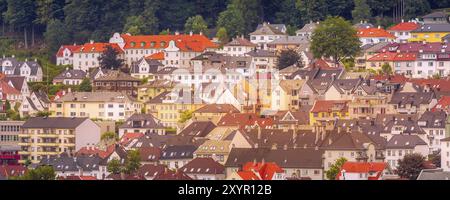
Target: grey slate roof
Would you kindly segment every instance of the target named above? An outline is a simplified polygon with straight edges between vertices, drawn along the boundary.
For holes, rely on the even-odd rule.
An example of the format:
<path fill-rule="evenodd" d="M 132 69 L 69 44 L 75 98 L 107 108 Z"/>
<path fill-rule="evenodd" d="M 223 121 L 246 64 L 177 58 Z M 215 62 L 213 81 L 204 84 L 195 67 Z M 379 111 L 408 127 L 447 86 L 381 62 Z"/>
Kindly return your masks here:
<path fill-rule="evenodd" d="M 119 128 L 144 128 L 161 129 L 165 128 L 160 122 L 160 121 L 150 114 L 137 114 L 135 113 L 126 120 Z"/>
<path fill-rule="evenodd" d="M 175 145 L 173 146 L 169 146 L 163 150 L 161 156 L 160 160 L 164 160 L 181 159 L 188 159 L 193 158 L 193 154 L 197 148 L 196 146 L 192 145 Z"/>
<path fill-rule="evenodd" d="M 419 126 L 420 126 L 423 128 L 445 128 L 445 126 L 447 118 L 447 114 L 443 111 L 437 111 L 435 112 L 427 111 L 425 112 L 424 112 L 418 121 Z"/>
<path fill-rule="evenodd" d="M 247 55 L 251 56 L 252 57 L 276 57 L 276 55 L 274 51 L 264 50 L 258 49 L 256 49 L 252 51 L 247 53 Z"/>
<path fill-rule="evenodd" d="M 24 76 L 8 75 L 10 76 L 5 76 L 4 80 L 7 82 L 11 82 L 11 83 L 15 89 L 18 89 L 16 90 L 21 91 L 24 84 L 22 83 L 26 82 L 25 78 Z M 1 60 L 0 62 L 1 64 Z"/>
<path fill-rule="evenodd" d="M 280 149 L 274 150 L 267 148 L 233 148 L 230 153 L 228 158 L 225 164 L 225 167 L 241 167 L 248 162 L 253 162 L 255 161 L 260 162 L 264 159 L 265 162 L 274 162 L 278 165 L 283 168 L 300 168 L 315 169 L 319 169 L 323 168 L 322 164 L 323 160 L 322 161 L 323 150 L 307 149 L 286 149 L 288 150 Z"/>
<path fill-rule="evenodd" d="M 450 32 L 450 24 L 446 23 L 442 23 L 444 24 L 425 24 L 421 26 L 417 29 L 411 32 L 415 33 L 419 33 L 434 32 Z"/>
<path fill-rule="evenodd" d="M 270 44 L 275 45 L 280 44 L 284 45 L 293 44 L 305 44 L 309 43 L 309 39 L 308 41 L 307 37 L 301 36 L 283 36 L 285 37 L 281 37 L 269 43 L 270 46 Z"/>
<path fill-rule="evenodd" d="M 14 75 L 21 75 L 20 72 L 20 68 L 24 66 L 25 65 L 26 65 L 31 69 L 30 74 L 30 75 L 35 76 L 33 75 L 37 75 L 38 69 L 42 67 L 37 62 L 33 61 L 25 61 L 27 62 L 22 62 L 20 65 L 20 67 L 16 67 L 14 70 Z"/>
<path fill-rule="evenodd" d="M 24 123 L 22 127 L 25 128 L 56 128 L 69 129 L 73 129 L 77 127 L 86 120 L 89 118 L 80 118 L 60 117 L 33 117 L 31 118 L 30 118 Z"/>
<path fill-rule="evenodd" d="M 85 71 L 81 70 L 79 70 L 69 69 L 64 71 L 55 77 L 54 79 L 82 79 L 86 78 L 87 73 Z"/>
<path fill-rule="evenodd" d="M 40 162 L 39 165 L 49 165 L 53 167 L 55 171 L 78 171 L 79 169 L 83 169 L 83 171 L 90 171 L 99 170 L 99 166 L 102 159 L 100 157 L 93 155 L 82 155 L 75 157 L 68 156 L 68 155 L 64 153 L 57 156 L 43 157 Z"/>
<path fill-rule="evenodd" d="M 417 179 L 418 180 L 450 180 L 450 172 L 444 172 L 443 169 L 423 169 L 419 175 Z"/>
<path fill-rule="evenodd" d="M 277 29 L 277 27 L 276 27 L 271 24 L 264 23 L 264 24 L 258 27 L 257 27 L 256 31 L 253 32 L 249 34 L 252 35 L 284 35 L 286 34 L 282 32 L 281 29 Z M 279 26 L 278 28 L 280 28 Z"/>
<path fill-rule="evenodd" d="M 397 104 L 401 106 L 403 106 L 409 104 L 413 106 L 419 106 L 422 104 L 429 104 L 434 97 L 434 93 L 432 92 L 422 92 L 418 93 L 414 92 L 408 92 L 400 93 L 398 92 L 393 95 L 389 104 Z"/>
<path fill-rule="evenodd" d="M 412 149 L 419 145 L 426 145 L 428 144 L 419 137 L 420 136 L 414 135 L 404 135 L 396 134 L 398 135 L 393 135 L 386 145 L 386 149 Z"/>
<path fill-rule="evenodd" d="M 197 121 L 193 122 L 183 129 L 178 135 L 187 136 L 201 137 L 205 137 L 207 135 L 213 130 L 217 127 L 215 124 L 210 121 Z"/>

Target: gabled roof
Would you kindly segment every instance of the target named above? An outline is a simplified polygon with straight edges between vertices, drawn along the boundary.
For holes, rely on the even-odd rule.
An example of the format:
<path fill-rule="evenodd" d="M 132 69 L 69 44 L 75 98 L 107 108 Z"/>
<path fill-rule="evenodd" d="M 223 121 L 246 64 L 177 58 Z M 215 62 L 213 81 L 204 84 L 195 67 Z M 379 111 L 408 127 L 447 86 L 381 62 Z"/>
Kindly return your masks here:
<path fill-rule="evenodd" d="M 21 91 L 23 86 L 24 86 L 24 81 L 26 84 L 26 77 L 22 76 L 11 75 L 7 76 L 6 76 L 2 79 L 9 83 L 11 83 L 13 87 L 19 91 Z"/>
<path fill-rule="evenodd" d="M 124 52 L 117 44 L 113 43 L 85 43 L 84 45 L 80 46 L 81 47 L 73 51 L 73 53 L 101 53 L 104 51 L 105 51 L 107 46 L 110 46 L 120 53 L 124 53 Z"/>
<path fill-rule="evenodd" d="M 141 58 L 139 61 L 135 62 L 133 62 L 131 67 L 130 68 L 131 73 L 142 73 L 141 71 L 140 64 L 144 62 L 149 66 L 148 73 L 152 73 L 153 74 L 157 73 L 157 72 L 159 68 L 164 66 L 160 61 L 159 63 L 158 59 L 142 58 Z"/>
<path fill-rule="evenodd" d="M 422 104 L 428 104 L 433 100 L 435 96 L 433 92 L 407 92 L 399 93 L 401 92 L 397 92 L 395 93 L 394 93 L 389 104 L 395 104 L 399 105 L 404 106 L 409 104 L 413 106 L 418 106 Z"/>
<path fill-rule="evenodd" d="M 160 148 L 156 147 L 142 147 L 144 148 L 139 148 L 140 161 L 143 162 L 156 162 L 160 159 L 161 155 L 162 152 Z"/>
<path fill-rule="evenodd" d="M 310 112 L 316 113 L 317 112 L 347 112 L 348 110 L 348 104 L 347 106 L 348 101 L 340 100 L 317 100 L 314 105 Z"/>
<path fill-rule="evenodd" d="M 208 104 L 196 110 L 195 113 L 239 113 L 239 110 L 232 105 L 230 104 Z"/>
<path fill-rule="evenodd" d="M 163 174 L 166 169 L 167 171 L 167 167 L 165 165 L 145 164 L 138 169 L 137 173 L 139 176 L 146 177 L 148 176 L 153 177 L 157 176 L 159 174 Z"/>
<path fill-rule="evenodd" d="M 87 120 L 89 119 L 87 118 L 80 118 L 60 117 L 31 117 L 24 123 L 22 127 L 25 128 L 58 128 L 69 129 L 73 129 L 77 127 L 82 123 Z"/>
<path fill-rule="evenodd" d="M 193 145 L 172 145 L 174 146 L 169 146 L 167 147 L 162 151 L 161 160 L 184 159 L 191 159 L 193 158 L 193 154 L 197 147 Z"/>
<path fill-rule="evenodd" d="M 435 112 L 441 110 L 445 110 L 450 109 L 450 96 L 442 96 L 439 100 L 437 104 L 432 108 L 432 111 Z"/>
<path fill-rule="evenodd" d="M 419 26 L 416 22 L 403 22 L 398 24 L 397 24 L 389 28 L 388 31 L 412 31 L 420 27 Z"/>
<path fill-rule="evenodd" d="M 210 133 L 215 127 L 216 129 L 216 125 L 210 121 L 197 121 L 193 122 L 183 129 L 178 135 L 188 136 L 199 137 L 204 137 Z"/>
<path fill-rule="evenodd" d="M 165 55 L 164 52 L 157 52 L 159 53 L 155 53 L 150 55 L 146 57 L 144 58 L 146 59 L 159 61 L 157 60 L 163 60 L 165 59 Z"/>
<path fill-rule="evenodd" d="M 127 74 L 117 70 L 110 70 L 112 71 L 108 71 L 107 73 L 93 81 L 125 81 L 140 82 L 140 80 L 131 76 L 132 75 Z"/>
<path fill-rule="evenodd" d="M 25 166 L 19 165 L 0 165 L 0 177 L 4 177 L 5 178 L 21 176 L 25 174 L 28 170 Z"/>
<path fill-rule="evenodd" d="M 241 46 L 256 47 L 257 45 L 253 43 L 252 43 L 248 40 L 243 37 L 239 37 L 235 38 L 230 42 L 224 45 L 225 46 Z"/>
<path fill-rule="evenodd" d="M 243 167 L 242 171 L 238 172 L 238 176 L 239 174 L 243 180 L 272 180 L 273 176 L 277 173 L 282 173 L 285 171 L 275 163 L 271 162 L 267 163 L 263 162 L 254 163 L 256 162 L 247 162 Z M 255 173 L 255 175 L 249 177 L 247 172 L 251 172 Z M 256 177 L 253 176 L 255 176 L 259 179 L 253 179 Z M 245 173 L 240 173 L 243 172 Z M 250 178 L 252 179 L 247 179 Z"/>
<path fill-rule="evenodd" d="M 367 28 L 363 29 L 358 29 L 357 34 L 358 37 L 363 38 L 395 38 L 395 36 L 388 32 L 384 29 L 380 28 Z"/>
<path fill-rule="evenodd" d="M 430 32 L 450 32 L 450 24 L 446 23 L 442 23 L 444 24 L 425 24 L 417 28 L 416 30 L 412 31 L 412 33 Z"/>
<path fill-rule="evenodd" d="M 379 162 L 350 162 L 348 161 L 344 163 L 344 164 L 341 168 L 337 177 L 340 177 L 343 171 L 345 170 L 345 173 L 364 173 L 368 174 L 371 173 L 375 174 L 375 176 L 373 180 L 378 180 L 379 176 L 383 173 L 383 171 L 387 169 L 388 167 L 387 163 Z M 369 180 L 371 180 L 371 177 L 369 177 Z"/>
<path fill-rule="evenodd" d="M 68 56 L 73 56 L 73 52 L 78 50 L 78 49 L 82 47 L 81 45 L 62 45 L 59 49 L 56 55 L 56 57 L 63 57 L 64 55 L 64 50 L 67 49 L 70 51 L 70 55 Z"/>
<path fill-rule="evenodd" d="M 416 146 L 421 145 L 426 145 L 428 144 L 419 137 L 420 136 L 414 135 L 407 135 L 395 134 L 397 135 L 393 135 L 386 145 L 386 149 L 414 149 Z"/>
<path fill-rule="evenodd" d="M 200 34 L 184 35 L 186 34 L 172 35 L 138 35 L 134 36 L 127 34 L 122 34 L 120 35 L 124 40 L 125 44 L 123 48 L 126 49 L 164 49 L 168 47 L 170 42 L 174 41 L 176 46 L 182 51 L 189 51 L 202 52 L 208 48 L 215 48 L 219 47 L 215 44 L 205 36 Z"/>
<path fill-rule="evenodd" d="M 221 164 L 211 158 L 203 158 L 197 157 L 186 164 L 181 168 L 179 170 L 187 174 L 224 174 L 225 172 L 225 167 Z"/>
<path fill-rule="evenodd" d="M 280 30 L 267 23 L 263 23 L 263 25 L 258 28 L 257 29 L 257 30 L 249 34 L 252 35 L 285 35 L 285 33 L 284 33 Z"/>
<path fill-rule="evenodd" d="M 229 156 L 225 164 L 226 167 L 243 167 L 243 165 L 249 162 L 260 162 L 264 159 L 265 162 L 274 162 L 279 166 L 283 168 L 296 168 L 317 169 L 321 169 L 324 167 L 322 165 L 323 161 L 322 157 L 323 153 L 323 150 L 316 150 L 311 148 L 307 149 L 298 148 L 296 149 L 286 149 L 288 150 L 281 149 L 257 148 L 233 148 L 229 154 Z"/>
<path fill-rule="evenodd" d="M 56 79 L 82 79 L 86 78 L 87 73 L 84 71 L 82 70 L 68 69 L 59 74 L 55 77 L 53 78 Z"/>
<path fill-rule="evenodd" d="M 162 173 L 159 173 L 155 176 L 153 180 L 192 180 L 192 178 L 191 178 L 183 172 L 179 170 L 176 171 L 166 170 Z"/>
<path fill-rule="evenodd" d="M 135 113 L 126 120 L 119 128 L 123 129 L 128 128 L 140 128 L 159 129 L 163 129 L 165 128 L 163 124 L 156 118 L 151 114 L 141 114 Z"/>
<path fill-rule="evenodd" d="M 384 53 L 379 53 L 368 59 L 368 61 L 391 61 L 395 62 L 406 61 L 413 61 L 417 60 L 418 56 L 417 53 L 404 53 L 382 52 Z"/>

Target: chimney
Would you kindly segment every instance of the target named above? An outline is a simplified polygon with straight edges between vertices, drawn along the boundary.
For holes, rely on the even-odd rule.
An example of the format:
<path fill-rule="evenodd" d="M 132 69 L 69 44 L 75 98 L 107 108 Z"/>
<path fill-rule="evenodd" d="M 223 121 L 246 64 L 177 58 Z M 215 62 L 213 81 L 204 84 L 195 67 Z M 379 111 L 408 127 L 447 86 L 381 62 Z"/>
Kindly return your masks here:
<path fill-rule="evenodd" d="M 263 158 L 262 157 L 261 165 L 264 165 L 265 163 L 265 159 Z"/>
<path fill-rule="evenodd" d="M 34 62 L 37 62 L 37 58 L 34 58 Z"/>
<path fill-rule="evenodd" d="M 94 40 L 90 40 L 90 44 L 93 44 L 94 42 Z"/>
<path fill-rule="evenodd" d="M 4 53 L 3 55 L 3 59 L 7 58 L 6 57 Z"/>
<path fill-rule="evenodd" d="M 203 35 L 203 32 L 201 31 L 200 30 L 199 35 Z"/>
<path fill-rule="evenodd" d="M 15 55 L 12 55 L 12 58 L 15 58 Z"/>
<path fill-rule="evenodd" d="M 180 34 L 177 30 L 175 33 L 175 35 L 179 35 Z"/>
<path fill-rule="evenodd" d="M 257 131 L 258 136 L 257 134 L 258 140 L 262 139 L 261 138 L 261 133 L 262 135 L 261 131 L 261 127 L 259 125 L 257 129 L 258 133 Z"/>
<path fill-rule="evenodd" d="M 190 31 L 189 35 L 192 36 L 193 36 L 193 31 Z"/>
<path fill-rule="evenodd" d="M 339 125 L 337 128 L 337 132 L 340 133 L 341 133 L 341 127 Z"/>
<path fill-rule="evenodd" d="M 284 150 L 287 150 L 288 149 L 288 145 L 286 143 L 283 147 Z"/>
<path fill-rule="evenodd" d="M 25 62 L 28 62 L 28 58 L 27 59 L 26 57 Z"/>
<path fill-rule="evenodd" d="M 404 23 L 404 19 L 402 19 L 401 22 Z"/>

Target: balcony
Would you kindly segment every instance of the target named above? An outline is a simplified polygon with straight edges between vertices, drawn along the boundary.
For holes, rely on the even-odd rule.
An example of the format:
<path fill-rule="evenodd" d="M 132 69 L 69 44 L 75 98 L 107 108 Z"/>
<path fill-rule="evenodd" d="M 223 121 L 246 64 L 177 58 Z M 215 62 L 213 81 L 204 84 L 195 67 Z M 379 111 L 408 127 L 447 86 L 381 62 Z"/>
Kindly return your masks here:
<path fill-rule="evenodd" d="M 19 142 L 18 145 L 21 146 L 31 146 L 31 143 L 25 142 Z"/>
<path fill-rule="evenodd" d="M 40 151 L 38 152 L 37 153 L 37 154 L 42 155 L 57 155 L 60 153 L 56 151 Z"/>
<path fill-rule="evenodd" d="M 52 147 L 57 146 L 60 144 L 54 143 L 37 143 L 37 146 L 45 146 Z"/>
<path fill-rule="evenodd" d="M 19 151 L 18 154 L 21 155 L 28 155 L 32 153 L 28 151 L 27 151 Z"/>

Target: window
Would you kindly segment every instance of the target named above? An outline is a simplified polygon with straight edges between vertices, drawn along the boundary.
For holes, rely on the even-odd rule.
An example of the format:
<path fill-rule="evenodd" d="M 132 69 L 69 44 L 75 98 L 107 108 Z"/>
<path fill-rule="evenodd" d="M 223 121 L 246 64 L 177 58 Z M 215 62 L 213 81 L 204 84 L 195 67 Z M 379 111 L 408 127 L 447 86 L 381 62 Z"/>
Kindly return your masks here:
<path fill-rule="evenodd" d="M 99 108 L 103 109 L 104 108 L 104 104 L 99 104 Z"/>
<path fill-rule="evenodd" d="M 111 117 L 115 116 L 114 115 L 113 112 L 108 112 L 108 116 Z"/>
<path fill-rule="evenodd" d="M 115 106 L 112 104 L 108 104 L 108 108 L 113 108 Z"/>
<path fill-rule="evenodd" d="M 76 108 L 76 105 L 74 104 L 70 104 L 71 109 L 72 108 Z"/>

